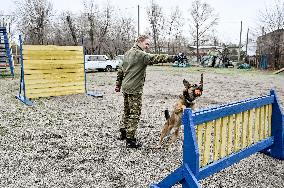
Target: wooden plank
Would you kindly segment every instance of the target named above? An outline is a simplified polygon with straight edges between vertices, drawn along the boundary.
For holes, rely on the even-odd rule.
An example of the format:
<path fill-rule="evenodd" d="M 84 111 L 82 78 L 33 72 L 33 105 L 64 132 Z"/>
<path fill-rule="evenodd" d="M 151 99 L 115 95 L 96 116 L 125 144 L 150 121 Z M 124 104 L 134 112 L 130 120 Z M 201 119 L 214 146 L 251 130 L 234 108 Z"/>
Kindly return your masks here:
<path fill-rule="evenodd" d="M 263 107 L 265 106 L 263 106 L 258 109 L 260 109 L 259 114 L 259 140 L 263 140 L 264 138 L 264 111 Z"/>
<path fill-rule="evenodd" d="M 261 109 L 257 108 L 255 110 L 255 115 L 254 130 L 254 143 L 257 143 L 259 140 L 259 124 L 260 110 Z"/>
<path fill-rule="evenodd" d="M 23 51 L 40 51 L 47 50 L 64 51 L 68 50 L 71 51 L 83 51 L 83 47 L 81 46 L 65 46 L 49 45 L 23 45 Z"/>
<path fill-rule="evenodd" d="M 75 94 L 80 94 L 84 93 L 84 90 L 80 89 L 80 90 L 65 91 L 59 92 L 55 92 L 39 93 L 29 94 L 28 93 L 27 98 L 31 99 L 35 99 L 43 97 L 46 97 L 61 96 Z"/>
<path fill-rule="evenodd" d="M 254 119 L 254 109 L 250 110 L 248 112 L 248 119 L 249 117 L 248 123 L 249 121 L 248 125 L 249 123 L 248 127 L 249 125 L 248 130 L 248 146 L 252 145 L 253 141 L 253 135 Z"/>
<path fill-rule="evenodd" d="M 215 161 L 219 159 L 220 159 L 220 153 L 221 141 L 220 137 L 221 139 L 221 118 L 215 120 L 214 133 L 214 149 L 213 154 L 214 152 L 214 156 L 213 160 Z"/>
<path fill-rule="evenodd" d="M 83 76 L 85 75 L 83 75 L 79 77 L 75 77 L 71 79 L 69 78 L 63 78 L 59 77 L 61 78 L 47 79 L 42 78 L 36 79 L 25 79 L 25 84 L 28 85 L 41 84 L 43 85 L 51 83 L 56 83 L 61 84 L 61 83 L 78 82 L 84 82 L 85 77 Z"/>
<path fill-rule="evenodd" d="M 53 88 L 39 89 L 27 90 L 26 93 L 27 98 L 36 98 L 40 97 L 53 96 L 62 95 L 66 94 L 66 95 L 74 93 L 84 93 L 85 91 L 83 86 L 68 86 L 70 87 Z"/>
<path fill-rule="evenodd" d="M 84 73 L 80 72 L 78 73 L 68 73 L 62 74 L 58 73 L 48 74 L 34 74 L 30 75 L 30 74 L 25 75 L 25 80 L 26 80 L 30 79 L 28 80 L 40 79 L 44 79 L 57 80 L 61 78 L 69 78 L 70 80 L 75 79 L 78 77 L 80 77 L 84 76 Z"/>
<path fill-rule="evenodd" d="M 66 91 L 77 90 L 84 89 L 84 85 L 74 85 L 76 86 L 70 85 L 72 86 L 60 87 L 44 88 L 37 88 L 39 89 L 35 88 L 27 88 L 26 92 L 27 94 L 42 93 L 57 92 Z"/>
<path fill-rule="evenodd" d="M 205 129 L 205 136 L 204 149 L 204 153 L 202 162 L 202 166 L 204 166 L 208 164 L 210 159 L 210 150 L 211 144 L 212 130 L 214 123 L 213 125 L 213 121 L 208 122 L 204 123 L 206 124 Z"/>
<path fill-rule="evenodd" d="M 240 142 L 241 144 L 240 137 L 240 132 L 242 124 L 242 115 L 243 114 L 240 113 L 236 114 L 235 130 L 234 148 L 234 151 L 237 152 L 240 150 Z"/>
<path fill-rule="evenodd" d="M 42 89 L 49 88 L 58 88 L 62 87 L 77 86 L 84 86 L 84 82 L 82 81 L 78 81 L 80 82 L 70 82 L 60 83 L 56 82 L 50 83 L 52 82 L 43 84 L 42 83 L 36 84 L 26 84 L 26 90 Z"/>
<path fill-rule="evenodd" d="M 48 55 L 44 56 L 44 55 L 37 54 L 35 55 L 24 55 L 24 63 L 27 60 L 71 60 L 78 59 L 82 58 L 82 55 L 71 54 L 69 55 Z"/>
<path fill-rule="evenodd" d="M 249 116 L 248 111 L 244 111 L 246 112 L 242 113 L 242 132 L 241 136 L 242 142 L 241 148 L 243 149 L 247 147 L 248 143 L 248 124 Z"/>
<path fill-rule="evenodd" d="M 277 74 L 284 71 L 284 68 L 281 68 L 281 69 L 274 72 L 273 74 Z"/>
<path fill-rule="evenodd" d="M 74 73 L 80 73 L 84 74 L 84 70 L 82 69 L 50 69 L 34 70 L 28 69 L 24 71 L 25 76 L 26 75 L 30 74 L 28 75 L 39 74 L 59 74 Z"/>
<path fill-rule="evenodd" d="M 205 125 L 205 123 L 197 125 L 196 133 L 197 137 L 197 140 L 199 152 L 199 163 L 201 167 L 203 156 L 203 151 L 204 147 L 203 149 L 204 144 L 203 146 L 204 140 L 203 133 Z"/>
<path fill-rule="evenodd" d="M 268 124 L 268 137 L 272 136 L 271 135 L 271 129 L 272 123 L 271 125 L 272 117 L 272 104 L 269 104 L 268 111 L 268 117 L 269 115 Z"/>
<path fill-rule="evenodd" d="M 228 116 L 228 136 L 227 151 L 227 155 L 230 155 L 233 151 L 233 141 L 234 143 L 233 139 L 235 124 L 235 116 L 234 114 L 230 116 Z"/>
<path fill-rule="evenodd" d="M 46 50 L 42 50 L 40 51 L 23 51 L 23 58 L 26 59 L 26 57 L 31 57 L 52 56 L 58 57 L 63 56 L 81 56 L 79 57 L 83 58 L 83 51 L 54 51 Z"/>
<path fill-rule="evenodd" d="M 228 116 L 221 118 L 221 145 L 220 152 L 221 158 L 225 157 L 226 155 L 227 138 L 227 134 L 228 120 Z"/>
<path fill-rule="evenodd" d="M 28 60 L 24 61 L 24 70 L 29 69 L 48 69 L 65 68 L 76 68 L 80 69 L 80 68 L 84 67 L 84 60 L 80 59 L 75 59 L 73 60 Z"/>
<path fill-rule="evenodd" d="M 268 136 L 268 129 L 269 115 L 269 105 L 265 105 L 264 110 L 264 138 L 267 138 Z"/>

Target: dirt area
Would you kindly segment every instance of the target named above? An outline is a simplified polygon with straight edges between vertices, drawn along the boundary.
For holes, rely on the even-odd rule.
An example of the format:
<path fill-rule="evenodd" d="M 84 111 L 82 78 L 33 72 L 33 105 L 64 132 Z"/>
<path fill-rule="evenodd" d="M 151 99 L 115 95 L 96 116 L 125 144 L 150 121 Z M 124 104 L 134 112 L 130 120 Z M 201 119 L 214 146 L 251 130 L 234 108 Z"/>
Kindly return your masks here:
<path fill-rule="evenodd" d="M 141 150 L 125 149 L 125 143 L 118 140 L 118 127 L 123 107 L 123 94 L 114 92 L 114 85 L 116 77 L 116 72 L 109 72 L 89 73 L 87 85 L 90 91 L 99 91 L 104 94 L 104 98 L 95 98 L 83 94 L 39 99 L 34 101 L 34 105 L 30 108 L 14 98 L 19 90 L 19 75 L 16 79 L 6 78 L 0 78 L 0 170 L 0 187 L 10 188 L 27 187 L 51 187 L 64 188 L 68 187 L 121 188 L 146 188 L 152 183 L 157 182 L 174 170 L 182 164 L 182 138 L 172 145 L 171 149 L 152 149 L 157 143 L 164 120 L 163 111 L 167 108 L 171 109 L 183 88 L 182 82 L 184 78 L 193 83 L 198 83 L 200 79 L 200 74 L 204 72 L 204 94 L 196 102 L 198 109 L 268 94 L 271 88 L 276 88 L 282 106 L 284 106 L 284 75 L 274 75 L 270 72 L 263 72 L 251 70 L 200 68 L 176 68 L 161 66 L 153 66 L 147 68 L 147 76 L 144 89 L 142 114 L 137 135 L 139 140 L 144 144 Z M 220 172 L 201 181 L 202 187 L 243 187 L 260 188 L 265 187 L 282 188 L 284 183 L 284 161 L 280 161 L 258 153 Z"/>

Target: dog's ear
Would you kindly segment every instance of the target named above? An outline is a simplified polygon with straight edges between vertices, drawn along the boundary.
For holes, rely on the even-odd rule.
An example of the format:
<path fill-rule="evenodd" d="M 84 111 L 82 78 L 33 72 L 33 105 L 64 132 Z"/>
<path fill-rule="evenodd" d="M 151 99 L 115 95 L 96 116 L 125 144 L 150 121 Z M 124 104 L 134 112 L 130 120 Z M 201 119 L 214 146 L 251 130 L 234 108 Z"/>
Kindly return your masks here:
<path fill-rule="evenodd" d="M 189 89 L 191 87 L 190 83 L 186 80 L 184 78 L 183 83 L 186 89 Z"/>

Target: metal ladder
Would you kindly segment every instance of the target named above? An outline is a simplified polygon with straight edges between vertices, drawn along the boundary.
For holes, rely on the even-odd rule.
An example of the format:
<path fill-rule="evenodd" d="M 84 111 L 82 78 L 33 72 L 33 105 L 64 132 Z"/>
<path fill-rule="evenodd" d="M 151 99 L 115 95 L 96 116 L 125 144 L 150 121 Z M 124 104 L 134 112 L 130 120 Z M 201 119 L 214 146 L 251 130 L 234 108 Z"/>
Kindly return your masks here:
<path fill-rule="evenodd" d="M 10 76 L 14 77 L 14 65 L 12 57 L 12 53 L 10 47 L 7 30 L 6 31 L 6 27 L 0 27 L 0 74 L 2 77 L 6 76 Z M 8 67 L 10 68 L 10 72 L 9 74 Z"/>

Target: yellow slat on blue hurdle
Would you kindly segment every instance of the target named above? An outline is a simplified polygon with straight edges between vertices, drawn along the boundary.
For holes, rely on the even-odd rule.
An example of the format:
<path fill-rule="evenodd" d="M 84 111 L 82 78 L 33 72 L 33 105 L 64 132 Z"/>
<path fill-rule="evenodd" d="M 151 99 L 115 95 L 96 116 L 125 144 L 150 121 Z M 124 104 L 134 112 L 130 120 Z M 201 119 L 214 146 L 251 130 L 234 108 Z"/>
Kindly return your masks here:
<path fill-rule="evenodd" d="M 265 137 L 265 106 L 262 106 L 260 109 L 260 117 L 261 115 L 260 120 L 260 126 L 261 124 L 260 129 L 261 127 L 260 132 L 260 140 L 263 140 Z"/>
<path fill-rule="evenodd" d="M 204 131 L 205 123 L 197 125 L 196 132 L 197 137 L 197 141 L 199 153 L 200 154 L 199 157 L 199 162 L 200 166 L 202 165 L 203 153 L 204 149 L 204 145 L 201 143 L 204 143 L 204 139 L 203 135 L 205 134 Z"/>
<path fill-rule="evenodd" d="M 247 147 L 248 143 L 248 129 L 249 123 L 248 125 L 249 120 L 248 117 L 249 119 L 248 111 L 244 111 L 242 114 L 242 132 L 241 137 L 242 141 L 241 148 L 243 149 Z"/>
<path fill-rule="evenodd" d="M 236 113 L 235 129 L 235 130 L 234 134 L 235 132 L 234 147 L 234 152 L 238 152 L 240 149 L 240 132 L 242 124 L 242 113 L 238 113 L 237 115 Z"/>
<path fill-rule="evenodd" d="M 235 114 L 228 116 L 228 135 L 227 150 L 227 155 L 230 155 L 233 151 L 233 139 L 235 124 Z"/>
<path fill-rule="evenodd" d="M 272 111 L 272 104 L 270 104 L 268 108 L 268 117 L 269 115 L 268 124 L 268 137 L 272 136 L 271 135 L 271 129 L 272 123 L 271 125 Z"/>
<path fill-rule="evenodd" d="M 204 166 L 208 164 L 210 159 L 210 150 L 212 139 L 211 141 L 212 135 L 212 131 L 214 123 L 213 121 L 209 121 L 211 122 L 206 122 L 205 129 L 205 138 L 204 149 L 204 153 L 202 162 L 202 166 Z"/>
<path fill-rule="evenodd" d="M 254 136 L 253 132 L 254 128 L 253 130 L 254 126 L 254 116 L 255 112 L 254 114 L 254 109 L 252 109 L 248 111 L 248 120 L 249 124 L 248 129 L 248 146 L 252 145 L 253 141 L 253 134 Z"/>
<path fill-rule="evenodd" d="M 259 120 L 260 116 L 260 110 L 261 109 L 257 108 L 255 110 L 255 115 L 254 130 L 254 143 L 257 143 L 259 140 L 259 129 L 260 125 L 259 124 L 260 118 Z"/>
<path fill-rule="evenodd" d="M 220 154 L 221 158 L 225 157 L 226 155 L 227 140 L 227 136 L 228 120 L 228 116 L 224 117 L 221 120 L 221 143 Z"/>
<path fill-rule="evenodd" d="M 220 135 L 221 133 L 221 118 L 219 118 L 215 120 L 214 133 L 214 149 L 213 154 L 214 152 L 214 156 L 213 160 L 215 161 L 219 159 L 220 159 L 220 155 L 221 139 Z"/>

